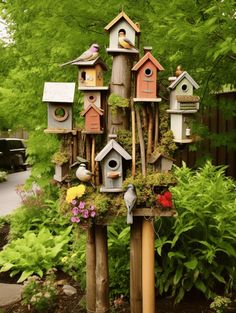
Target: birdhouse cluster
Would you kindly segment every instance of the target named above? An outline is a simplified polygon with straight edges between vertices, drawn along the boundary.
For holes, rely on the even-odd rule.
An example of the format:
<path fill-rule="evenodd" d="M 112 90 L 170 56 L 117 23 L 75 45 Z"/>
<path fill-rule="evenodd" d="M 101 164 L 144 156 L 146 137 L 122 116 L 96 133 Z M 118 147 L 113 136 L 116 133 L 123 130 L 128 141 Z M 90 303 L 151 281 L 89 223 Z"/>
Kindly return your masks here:
<path fill-rule="evenodd" d="M 133 177 L 135 173 L 135 151 L 130 155 L 116 140 L 116 131 L 132 127 L 133 148 L 135 145 L 135 136 L 139 135 L 142 169 L 142 175 L 146 175 L 145 167 L 149 164 L 154 172 L 169 172 L 174 161 L 173 157 L 162 151 L 158 151 L 158 144 L 160 140 L 159 121 L 159 112 L 161 100 L 158 79 L 159 81 L 159 73 L 165 69 L 152 54 L 152 47 L 144 47 L 144 55 L 138 60 L 140 37 L 141 32 L 139 24 L 133 22 L 123 11 L 104 27 L 109 34 L 109 45 L 106 51 L 113 56 L 112 73 L 110 88 L 104 85 L 104 72 L 109 69 L 100 56 L 100 46 L 95 42 L 79 57 L 62 65 L 72 65 L 78 67 L 78 90 L 83 93 L 83 109 L 80 114 L 84 119 L 84 127 L 80 132 L 86 136 L 86 155 L 79 155 L 87 159 L 87 165 L 80 166 L 80 172 L 86 170 L 87 182 L 95 175 L 93 181 L 100 185 L 100 192 L 123 192 L 122 186 L 125 176 L 126 168 L 131 167 L 131 159 Z M 178 67 L 175 76 L 169 78 L 170 84 L 168 88 L 170 96 L 168 113 L 170 117 L 170 128 L 173 133 L 173 140 L 177 143 L 188 143 L 193 140 L 191 132 L 191 123 L 193 116 L 199 109 L 199 97 L 193 95 L 194 89 L 199 89 L 198 85 L 187 72 Z M 72 107 L 74 99 L 75 83 L 54 83 L 46 82 L 44 88 L 43 101 L 48 103 L 48 128 L 45 132 L 62 133 L 72 133 L 77 131 L 73 128 Z M 113 93 L 133 103 L 133 111 L 132 120 L 129 121 L 130 112 L 118 109 L 116 118 L 110 111 L 107 101 L 108 95 Z M 142 109 L 142 115 L 147 114 L 149 122 L 148 127 L 148 142 L 146 148 L 143 137 L 140 113 L 136 108 L 136 102 Z M 96 138 L 100 135 L 99 143 L 105 142 L 101 151 L 96 154 Z M 129 120 L 125 127 L 123 122 L 124 118 Z"/>

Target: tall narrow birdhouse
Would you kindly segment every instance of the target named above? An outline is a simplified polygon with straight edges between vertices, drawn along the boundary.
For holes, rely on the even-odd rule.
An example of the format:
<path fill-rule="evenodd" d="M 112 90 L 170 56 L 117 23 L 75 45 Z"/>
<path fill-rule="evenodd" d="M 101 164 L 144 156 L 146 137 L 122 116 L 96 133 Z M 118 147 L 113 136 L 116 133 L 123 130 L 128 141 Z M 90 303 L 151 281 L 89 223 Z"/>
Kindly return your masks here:
<path fill-rule="evenodd" d="M 112 138 L 108 143 L 99 153 L 96 157 L 95 161 L 101 162 L 102 176 L 102 180 L 103 184 L 100 190 L 102 192 L 122 192 L 123 174 L 123 160 L 132 160 L 131 156 Z"/>
<path fill-rule="evenodd" d="M 104 29 L 108 32 L 109 32 L 109 47 L 107 50 L 108 53 L 124 52 L 129 53 L 138 53 L 138 50 L 134 48 L 137 46 L 137 42 L 136 38 L 140 35 L 140 29 L 138 25 L 139 24 L 135 24 L 122 10 Z M 119 38 L 121 33 L 123 34 L 124 45 L 126 40 L 128 46 L 121 46 L 121 42 L 119 42 Z"/>
<path fill-rule="evenodd" d="M 103 131 L 102 127 L 101 126 L 101 116 L 103 115 L 103 111 L 94 104 L 92 103 L 91 102 L 83 112 L 81 112 L 81 116 L 85 116 L 85 129 L 84 131 L 85 133 L 94 134 L 102 133 Z"/>
<path fill-rule="evenodd" d="M 139 101 L 143 102 L 147 101 L 158 102 L 162 100 L 157 97 L 158 92 L 157 88 L 157 84 L 158 72 L 164 70 L 161 64 L 155 59 L 151 53 L 151 47 L 145 47 L 145 54 L 136 64 L 132 69 L 136 75 L 136 98 L 134 98 L 134 101 Z"/>
<path fill-rule="evenodd" d="M 188 143 L 193 141 L 191 130 L 191 122 L 195 113 L 199 110 L 199 102 L 200 98 L 198 96 L 194 96 L 193 93 L 194 89 L 198 89 L 199 87 L 197 83 L 193 79 L 185 70 L 177 77 L 172 77 L 168 79 L 172 82 L 169 87 L 170 93 L 170 109 L 166 111 L 170 114 L 170 126 L 173 133 L 175 142 L 184 143 Z"/>
<path fill-rule="evenodd" d="M 75 83 L 66 83 L 46 82 L 44 86 L 43 98 L 42 101 L 48 103 L 48 131 L 52 130 L 52 132 L 71 131 L 72 129 L 72 106 L 74 99 Z"/>
<path fill-rule="evenodd" d="M 102 87 L 103 85 L 103 74 L 107 69 L 107 67 L 100 57 L 99 57 L 94 60 L 88 61 L 77 61 L 70 63 L 73 65 L 77 65 L 79 70 L 78 77 L 78 83 L 79 89 L 85 87 Z"/>

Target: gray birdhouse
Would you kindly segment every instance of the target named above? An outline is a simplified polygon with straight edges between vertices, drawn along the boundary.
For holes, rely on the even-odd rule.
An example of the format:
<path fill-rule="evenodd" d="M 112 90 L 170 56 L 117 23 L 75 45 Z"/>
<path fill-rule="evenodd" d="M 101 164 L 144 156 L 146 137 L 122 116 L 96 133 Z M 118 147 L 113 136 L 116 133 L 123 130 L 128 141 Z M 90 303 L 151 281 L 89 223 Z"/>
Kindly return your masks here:
<path fill-rule="evenodd" d="M 148 163 L 153 165 L 153 169 L 160 172 L 165 173 L 169 172 L 172 168 L 174 160 L 174 159 L 162 153 L 159 153 L 159 152 L 152 155 L 151 156 L 148 162 Z"/>
<path fill-rule="evenodd" d="M 122 31 L 126 34 L 125 35 L 130 41 L 135 47 L 136 43 L 136 37 L 140 35 L 140 29 L 138 24 L 136 24 L 122 11 L 104 28 L 108 33 L 109 31 L 109 47 L 107 50 L 108 53 L 124 52 L 131 53 L 138 53 L 138 50 L 134 48 L 132 49 L 125 49 L 120 47 L 119 42 L 119 32 Z"/>
<path fill-rule="evenodd" d="M 104 88 L 108 89 L 108 87 L 103 87 L 103 71 L 107 71 L 107 67 L 100 57 L 97 57 L 96 59 L 89 61 L 76 61 L 70 64 L 75 65 L 77 65 L 79 73 L 78 74 L 78 85 L 80 90 L 86 90 L 86 87 L 100 87 L 100 90 Z"/>
<path fill-rule="evenodd" d="M 41 100 L 48 103 L 48 131 L 56 132 L 60 133 L 62 131 L 72 131 L 72 105 L 74 100 L 75 84 L 76 83 L 46 82 L 44 85 L 43 99 Z"/>
<path fill-rule="evenodd" d="M 94 161 L 101 162 L 102 176 L 103 184 L 100 190 L 102 192 L 122 192 L 123 174 L 123 167 L 122 163 L 123 159 L 128 160 L 132 159 L 130 155 L 112 138 L 108 143 L 99 153 L 96 157 Z"/>
<path fill-rule="evenodd" d="M 90 104 L 94 104 L 96 107 L 101 109 L 101 92 L 99 91 L 92 91 L 94 90 L 90 91 L 91 90 L 84 92 L 84 109 L 86 109 Z"/>
<path fill-rule="evenodd" d="M 198 89 L 199 87 L 198 85 L 186 71 L 184 71 L 177 77 L 172 77 L 168 79 L 172 82 L 169 87 L 170 93 L 170 109 L 166 111 L 170 114 L 170 126 L 174 136 L 174 141 L 180 143 L 189 143 L 193 141 L 191 134 L 191 122 L 193 118 L 193 114 L 197 113 L 199 109 L 199 102 L 200 98 L 198 96 L 194 96 L 193 93 L 194 89 Z"/>

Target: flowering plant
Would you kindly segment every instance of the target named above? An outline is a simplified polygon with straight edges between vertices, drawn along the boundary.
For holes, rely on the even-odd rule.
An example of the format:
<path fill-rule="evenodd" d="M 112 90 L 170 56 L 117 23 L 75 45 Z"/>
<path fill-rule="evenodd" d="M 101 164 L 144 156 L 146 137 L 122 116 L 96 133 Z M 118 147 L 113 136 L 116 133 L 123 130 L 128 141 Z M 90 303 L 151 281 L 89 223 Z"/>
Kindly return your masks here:
<path fill-rule="evenodd" d="M 165 191 L 164 193 L 157 196 L 157 203 L 160 205 L 164 208 L 173 208 L 172 195 L 170 191 Z"/>
<path fill-rule="evenodd" d="M 70 220 L 72 223 L 83 224 L 88 224 L 90 220 L 95 218 L 96 216 L 96 211 L 94 205 L 88 205 L 83 201 L 78 199 L 81 198 L 85 192 L 85 186 L 81 184 L 80 185 L 73 187 L 72 187 L 67 190 L 66 201 L 68 203 L 72 206 L 71 211 L 71 215 Z"/>

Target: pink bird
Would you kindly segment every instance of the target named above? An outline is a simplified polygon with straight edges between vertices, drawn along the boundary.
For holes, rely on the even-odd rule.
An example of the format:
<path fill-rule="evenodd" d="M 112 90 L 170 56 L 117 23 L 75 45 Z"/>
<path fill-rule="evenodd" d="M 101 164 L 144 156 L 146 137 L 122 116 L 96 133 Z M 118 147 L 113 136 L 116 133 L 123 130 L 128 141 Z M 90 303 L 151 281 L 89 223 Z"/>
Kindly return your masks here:
<path fill-rule="evenodd" d="M 60 66 L 64 66 L 70 64 L 76 64 L 76 62 L 85 61 L 89 61 L 94 60 L 98 57 L 99 53 L 99 45 L 95 43 L 93 43 L 90 47 L 89 49 L 84 52 L 77 58 L 71 61 L 65 63 Z"/>

